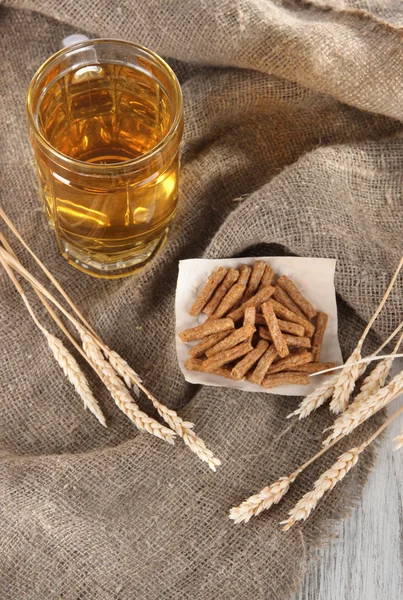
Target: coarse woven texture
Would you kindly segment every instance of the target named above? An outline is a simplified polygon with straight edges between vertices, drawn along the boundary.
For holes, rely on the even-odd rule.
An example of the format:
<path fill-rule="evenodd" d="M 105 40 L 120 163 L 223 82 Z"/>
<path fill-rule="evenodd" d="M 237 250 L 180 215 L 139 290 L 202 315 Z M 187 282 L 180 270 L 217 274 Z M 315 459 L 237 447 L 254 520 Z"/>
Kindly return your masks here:
<path fill-rule="evenodd" d="M 209 258 L 287 253 L 338 258 L 336 286 L 339 295 L 340 339 L 345 358 L 349 355 L 385 289 L 401 254 L 402 189 L 403 47 L 401 4 L 376 1 L 328 2 L 278 2 L 267 0 L 150 0 L 146 2 L 95 0 L 89 3 L 82 0 L 5 1 L 0 9 L 0 90 L 1 204 L 48 267 L 55 273 L 109 345 L 129 361 L 155 395 L 196 425 L 195 429 L 223 463 L 215 475 L 178 440 L 174 448 L 137 429 L 118 409 L 79 358 L 109 424 L 106 430 L 88 413 L 60 370 L 3 272 L 0 276 L 0 393 L 2 401 L 0 507 L 0 597 L 9 600 L 214 600 L 287 599 L 298 586 L 313 548 L 324 541 L 335 519 L 342 518 L 360 494 L 373 458 L 370 448 L 333 494 L 326 495 L 309 521 L 283 534 L 278 524 L 314 482 L 345 450 L 361 443 L 375 429 L 375 422 L 365 425 L 301 475 L 280 504 L 244 525 L 235 526 L 227 517 L 230 507 L 294 470 L 320 448 L 322 430 L 332 422 L 326 406 L 307 419 L 287 421 L 285 416 L 297 408 L 300 399 L 273 397 L 220 388 L 200 388 L 185 383 L 177 365 L 174 340 L 174 293 L 179 259 L 202 256 Z M 109 282 L 92 279 L 73 269 L 60 257 L 39 205 L 34 167 L 27 137 L 24 107 L 26 91 L 35 69 L 59 47 L 61 38 L 79 30 L 94 36 L 126 38 L 147 45 L 169 59 L 182 81 L 186 121 L 182 157 L 181 202 L 168 245 L 139 277 Z M 394 292 L 364 347 L 367 353 L 395 327 L 403 306 L 401 285 Z M 38 273 L 30 260 L 17 247 L 20 258 Z M 34 304 L 49 330 L 54 326 Z M 140 408 L 151 410 L 147 400 L 140 396 Z"/>

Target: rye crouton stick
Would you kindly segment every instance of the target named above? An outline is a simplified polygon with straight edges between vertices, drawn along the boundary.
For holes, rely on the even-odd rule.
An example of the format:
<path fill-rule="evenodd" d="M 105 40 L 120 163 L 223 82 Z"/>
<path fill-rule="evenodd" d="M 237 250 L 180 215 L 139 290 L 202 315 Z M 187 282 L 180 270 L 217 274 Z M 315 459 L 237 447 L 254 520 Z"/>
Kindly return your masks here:
<path fill-rule="evenodd" d="M 203 312 L 208 315 L 212 315 L 217 308 L 224 297 L 231 288 L 236 282 L 239 276 L 239 271 L 230 267 L 223 281 L 219 287 L 215 291 L 213 296 L 206 306 L 203 308 Z"/>
<path fill-rule="evenodd" d="M 260 385 L 264 378 L 269 368 L 278 354 L 274 345 L 271 345 L 265 352 L 260 359 L 252 374 L 248 378 L 249 381 L 258 385 Z"/>
<path fill-rule="evenodd" d="M 263 303 L 261 307 L 263 315 L 266 321 L 267 326 L 270 332 L 270 334 L 279 356 L 283 358 L 289 354 L 289 350 L 283 335 L 278 324 L 277 318 L 274 312 L 272 305 L 267 303 Z"/>
<path fill-rule="evenodd" d="M 210 318 L 217 319 L 215 318 L 220 318 L 226 314 L 236 303 L 240 301 L 243 295 L 245 290 L 245 286 L 239 283 L 237 283 L 231 287 L 231 288 L 224 297 L 215 311 Z"/>
<path fill-rule="evenodd" d="M 266 264 L 266 265 L 262 278 L 260 282 L 259 291 L 264 287 L 271 285 L 274 275 L 274 271 L 272 267 Z"/>
<path fill-rule="evenodd" d="M 297 315 L 285 307 L 281 304 L 271 298 L 269 302 L 273 307 L 275 313 L 277 317 L 281 317 L 282 319 L 296 323 L 304 327 L 306 335 L 310 338 L 314 332 L 314 326 L 308 320 Z"/>
<path fill-rule="evenodd" d="M 251 267 L 247 265 L 243 264 L 239 269 L 239 273 L 240 273 L 238 281 L 238 283 L 246 287 L 248 283 L 250 275 L 252 271 Z"/>
<path fill-rule="evenodd" d="M 280 329 L 283 333 L 287 333 L 301 337 L 304 337 L 305 329 L 301 325 L 280 319 L 278 319 L 278 323 L 280 327 Z M 256 324 L 266 326 L 266 322 L 262 314 L 256 314 Z"/>
<path fill-rule="evenodd" d="M 277 387 L 290 384 L 303 385 L 310 385 L 310 379 L 308 375 L 304 373 L 288 372 L 284 372 L 273 375 L 269 375 L 263 380 L 262 385 L 266 388 L 270 388 Z"/>
<path fill-rule="evenodd" d="M 241 359 L 232 370 L 232 374 L 236 380 L 240 380 L 247 372 L 261 357 L 267 349 L 269 345 L 265 340 L 260 340 L 254 349 L 252 350 Z"/>
<path fill-rule="evenodd" d="M 240 276 L 239 274 L 238 284 L 243 285 L 245 289 L 244 292 L 245 294 L 246 287 L 248 283 L 250 275 L 252 271 L 252 268 L 245 264 L 244 264 L 239 268 Z M 242 298 L 239 298 L 233 306 L 233 310 L 237 308 L 241 305 L 242 301 Z M 243 293 L 242 296 L 244 295 Z"/>
<path fill-rule="evenodd" d="M 303 365 L 299 365 L 292 367 L 292 371 L 305 373 L 308 374 L 312 374 L 317 372 L 335 367 L 335 363 L 327 362 L 329 363 L 323 363 L 313 362 Z"/>
<path fill-rule="evenodd" d="M 250 339 L 253 334 L 255 330 L 255 325 L 247 325 L 236 330 L 232 333 L 210 349 L 205 352 L 206 356 L 209 358 L 217 354 L 234 347 L 247 339 Z"/>
<path fill-rule="evenodd" d="M 307 337 L 300 337 L 287 334 L 283 334 L 284 339 L 289 349 L 292 348 L 311 348 L 311 339 Z M 259 334 L 261 338 L 269 341 L 273 341 L 271 334 L 269 330 L 263 327 L 259 327 Z"/>
<path fill-rule="evenodd" d="M 306 316 L 309 320 L 313 318 L 317 315 L 317 312 L 310 302 L 305 298 L 295 284 L 286 276 L 282 276 L 278 279 L 277 283 L 291 298 L 298 306 Z"/>
<path fill-rule="evenodd" d="M 240 344 L 230 349 L 224 351 L 209 358 L 203 362 L 203 368 L 210 370 L 211 369 L 215 370 L 225 364 L 243 356 L 253 349 L 253 347 L 248 340 Z"/>
<path fill-rule="evenodd" d="M 300 351 L 300 352 L 293 354 L 279 360 L 272 364 L 268 371 L 268 374 L 272 374 L 277 373 L 283 371 L 292 371 L 294 366 L 300 365 L 312 362 L 312 353 L 305 351 Z"/>
<path fill-rule="evenodd" d="M 266 264 L 264 261 L 259 261 L 259 260 L 254 263 L 244 295 L 242 301 L 245 302 L 256 293 L 265 270 Z"/>
<path fill-rule="evenodd" d="M 198 316 L 204 307 L 212 296 L 215 290 L 227 274 L 227 269 L 223 267 L 219 267 L 219 269 L 212 274 L 209 278 L 205 286 L 199 295 L 196 299 L 189 311 L 190 316 Z"/>
<path fill-rule="evenodd" d="M 230 369 L 224 366 L 220 367 L 215 370 L 210 370 L 203 368 L 203 361 L 199 359 L 195 358 L 188 358 L 185 363 L 185 367 L 187 370 L 194 371 L 206 372 L 228 378 L 229 379 L 235 379 Z"/>
<path fill-rule="evenodd" d="M 228 318 L 223 318 L 225 319 L 207 320 L 201 325 L 185 330 L 179 334 L 180 339 L 184 342 L 188 342 L 201 339 L 212 334 L 233 329 L 234 329 L 234 322 Z"/>
<path fill-rule="evenodd" d="M 189 353 L 189 357 L 193 358 L 197 358 L 204 355 L 205 351 L 211 348 L 223 339 L 229 335 L 230 335 L 230 331 L 227 330 L 208 336 L 200 341 L 197 345 L 190 349 Z"/>
<path fill-rule="evenodd" d="M 255 325 L 256 317 L 256 308 L 254 307 L 248 307 L 245 311 L 244 316 L 243 325 Z"/>
<path fill-rule="evenodd" d="M 321 312 L 318 315 L 314 334 L 312 340 L 312 349 L 313 361 L 315 362 L 319 361 L 323 342 L 324 335 L 326 328 L 328 320 L 328 314 Z"/>
<path fill-rule="evenodd" d="M 251 306 L 258 307 L 264 302 L 268 300 L 272 295 L 274 291 L 274 287 L 270 286 L 261 289 L 257 293 L 244 303 L 240 307 L 228 314 L 228 317 L 234 319 L 232 320 L 237 321 L 242 318 L 246 309 Z"/>
<path fill-rule="evenodd" d="M 280 287 L 276 285 L 275 291 L 273 294 L 273 298 L 290 310 L 301 317 L 305 318 L 305 314 L 301 310 L 284 290 Z"/>

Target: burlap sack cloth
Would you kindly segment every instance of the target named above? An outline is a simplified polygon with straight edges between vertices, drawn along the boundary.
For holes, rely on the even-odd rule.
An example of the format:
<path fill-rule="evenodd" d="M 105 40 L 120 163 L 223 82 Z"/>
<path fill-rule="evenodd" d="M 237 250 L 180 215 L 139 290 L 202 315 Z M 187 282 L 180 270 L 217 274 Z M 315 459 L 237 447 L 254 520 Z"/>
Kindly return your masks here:
<path fill-rule="evenodd" d="M 5 275 L 0 273 L 1 517 L 0 598 L 6 600 L 241 600 L 290 598 L 301 580 L 312 550 L 331 533 L 335 519 L 344 517 L 360 493 L 373 457 L 370 450 L 306 523 L 282 535 L 278 523 L 319 474 L 342 452 L 375 429 L 371 423 L 305 473 L 280 505 L 243 526 L 235 526 L 228 518 L 228 509 L 264 485 L 286 475 L 320 447 L 321 432 L 330 421 L 327 408 L 300 424 L 284 420 L 298 400 L 186 384 L 177 365 L 174 343 L 174 297 L 179 258 L 290 253 L 303 256 L 336 257 L 341 345 L 347 357 L 378 301 L 401 255 L 403 146 L 400 136 L 403 113 L 403 4 L 366 0 L 302 3 L 261 0 L 117 0 L 46 0 L 40 3 L 15 0 L 0 7 L 1 89 L 0 118 L 1 146 L 1 204 L 110 345 L 127 358 L 161 400 L 181 411 L 224 463 L 215 475 L 179 441 L 174 448 L 136 430 L 89 373 L 90 380 L 109 422 L 105 431 L 87 411 L 60 371 Z M 34 167 L 26 131 L 24 103 L 29 81 L 40 64 L 59 48 L 62 37 L 81 30 L 94 37 L 121 37 L 149 46 L 171 61 L 183 85 L 186 125 L 184 136 L 180 210 L 168 245 L 139 277 L 113 282 L 95 280 L 73 269 L 60 257 L 39 205 Z M 402 314 L 403 297 L 400 285 L 365 348 L 369 350 L 395 326 Z"/>

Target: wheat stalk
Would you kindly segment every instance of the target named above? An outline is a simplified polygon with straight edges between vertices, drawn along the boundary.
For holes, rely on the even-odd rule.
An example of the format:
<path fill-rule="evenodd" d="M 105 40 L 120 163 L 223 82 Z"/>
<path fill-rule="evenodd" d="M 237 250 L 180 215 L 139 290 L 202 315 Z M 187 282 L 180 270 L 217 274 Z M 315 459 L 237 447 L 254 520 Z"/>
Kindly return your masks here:
<path fill-rule="evenodd" d="M 208 464 L 211 469 L 215 472 L 217 466 L 221 465 L 221 461 L 206 447 L 205 442 L 192 431 L 194 424 L 183 420 L 176 412 L 160 402 L 142 385 L 142 381 L 135 372 L 119 354 L 108 349 L 105 353 L 114 369 L 125 381 L 128 388 L 132 384 L 136 390 L 141 389 L 153 404 L 159 414 L 169 426 L 200 459 Z"/>
<path fill-rule="evenodd" d="M 364 372 L 366 367 L 359 368 L 359 365 L 351 364 L 361 359 L 361 351 L 364 341 L 374 322 L 381 311 L 386 301 L 392 290 L 394 284 L 403 264 L 403 257 L 402 257 L 394 274 L 386 290 L 382 299 L 367 325 L 352 354 L 346 362 L 345 366 L 339 375 L 339 379 L 335 386 L 332 400 L 330 404 L 330 410 L 336 414 L 342 412 L 347 408 L 350 395 L 353 390 L 358 377 Z"/>
<path fill-rule="evenodd" d="M 85 408 L 92 412 L 101 424 L 106 427 L 105 419 L 97 401 L 90 389 L 87 379 L 73 356 L 63 344 L 59 338 L 49 333 L 45 327 L 39 321 L 23 289 L 10 268 L 0 256 L 0 261 L 7 274 L 21 297 L 30 315 L 34 322 L 46 339 L 49 347 L 52 352 L 55 359 L 74 388 L 83 401 Z M 4 238 L 0 233 L 0 240 L 4 245 Z"/>
<path fill-rule="evenodd" d="M 56 360 L 66 376 L 77 392 L 82 399 L 85 407 L 89 409 L 103 426 L 106 426 L 105 418 L 97 402 L 90 389 L 87 381 L 76 360 L 64 346 L 60 339 L 46 331 L 43 331 L 49 346 Z"/>
<path fill-rule="evenodd" d="M 356 399 L 360 397 L 361 391 L 369 392 L 370 390 L 375 391 L 375 379 L 379 376 L 379 385 L 378 389 L 384 385 L 388 372 L 387 366 L 398 356 L 397 352 L 403 337 L 403 333 L 400 337 L 392 354 L 385 357 L 378 357 L 376 356 L 399 332 L 403 326 L 403 321 L 388 338 L 372 355 L 361 360 L 367 362 L 381 358 L 384 359 L 371 373 L 364 381 L 359 394 Z M 335 384 L 339 377 L 339 374 L 335 374 L 332 378 L 328 379 L 320 386 L 305 398 L 296 410 L 287 416 L 288 419 L 294 416 L 299 416 L 299 419 L 305 418 L 315 410 L 324 404 L 333 394 Z M 345 368 L 343 367 L 335 367 L 329 370 L 323 371 L 323 373 L 331 372 L 339 368 Z M 362 365 L 362 362 L 358 362 L 357 365 Z"/>
<path fill-rule="evenodd" d="M 102 375 L 103 381 L 119 409 L 134 423 L 139 430 L 147 432 L 166 441 L 172 445 L 175 432 L 162 425 L 142 411 L 134 401 L 124 384 L 111 365 L 104 357 L 94 337 L 82 327 L 78 326 L 77 328 L 83 344 L 84 351 Z"/>
<path fill-rule="evenodd" d="M 331 398 L 334 392 L 335 385 L 339 378 L 339 374 L 337 374 L 325 381 L 325 382 L 310 394 L 304 398 L 304 399 L 296 410 L 287 416 L 288 419 L 294 416 L 299 416 L 299 420 L 305 418 L 314 411 L 324 404 L 327 400 Z"/>
<path fill-rule="evenodd" d="M 47 277 L 56 288 L 69 305 L 73 311 L 78 317 L 87 329 L 95 336 L 98 336 L 89 323 L 70 297 L 65 291 L 61 285 L 35 253 L 25 241 L 15 226 L 0 206 L 0 216 L 9 228 L 28 252 L 33 258 Z"/>
<path fill-rule="evenodd" d="M 367 444 L 365 443 L 360 446 L 353 448 L 340 456 L 336 462 L 315 481 L 313 490 L 305 494 L 289 512 L 289 518 L 281 523 L 283 531 L 286 531 L 295 524 L 296 521 L 307 519 L 325 493 L 325 492 L 333 489 L 337 483 L 341 481 L 348 472 L 355 466 L 362 451 L 366 448 Z"/>
<path fill-rule="evenodd" d="M 264 488 L 257 494 L 250 497 L 244 501 L 239 506 L 234 507 L 230 510 L 229 517 L 237 524 L 241 522 L 248 522 L 252 516 L 257 516 L 264 510 L 271 508 L 271 506 L 278 503 L 288 491 L 290 486 L 295 480 L 299 473 L 295 472 L 289 477 L 282 477 L 274 483 Z"/>
<path fill-rule="evenodd" d="M 137 397 L 139 396 L 140 392 L 137 382 L 142 382 L 141 378 L 137 374 L 123 358 L 115 351 L 111 350 L 108 347 L 108 350 L 104 352 L 105 355 L 112 367 L 116 372 L 123 380 L 128 388 L 128 389 L 132 389 Z"/>
<path fill-rule="evenodd" d="M 366 402 L 370 396 L 374 394 L 385 385 L 393 361 L 403 339 L 403 333 L 399 338 L 390 357 L 387 358 L 378 363 L 371 373 L 365 378 L 359 393 L 355 398 L 351 406 L 357 408 L 362 403 Z"/>
<path fill-rule="evenodd" d="M 359 377 L 367 368 L 367 364 L 363 363 L 351 365 L 351 363 L 355 362 L 361 359 L 361 343 L 356 348 L 347 361 L 336 382 L 334 388 L 332 400 L 330 403 L 330 409 L 333 413 L 338 414 L 346 409 L 351 394 L 354 388 L 356 382 Z"/>
<path fill-rule="evenodd" d="M 230 518 L 237 523 L 249 521 L 252 516 L 256 516 L 264 510 L 268 509 L 274 504 L 278 503 L 288 491 L 289 487 L 304 470 L 330 449 L 334 445 L 342 438 L 337 438 L 327 447 L 322 449 L 297 469 L 288 477 L 282 477 L 274 483 L 264 488 L 258 493 L 246 499 L 238 507 L 233 507 L 230 511 Z"/>
<path fill-rule="evenodd" d="M 206 446 L 203 440 L 201 439 L 191 430 L 194 425 L 192 423 L 183 421 L 177 414 L 177 413 L 160 402 L 144 387 L 140 378 L 137 374 L 118 353 L 109 349 L 96 334 L 93 334 L 91 329 L 92 340 L 102 351 L 108 359 L 112 367 L 118 375 L 122 377 L 129 388 L 133 385 L 135 391 L 140 388 L 150 400 L 161 416 L 166 422 L 179 436 L 183 438 L 185 444 L 202 460 L 208 463 L 211 469 L 215 471 L 221 462 Z M 9 253 L 4 253 L 3 258 L 28 281 L 41 296 L 46 298 L 59 309 L 66 318 L 68 318 L 78 331 L 83 329 L 83 325 L 65 309 L 44 286 L 27 271 L 16 258 Z M 85 358 L 87 359 L 103 380 L 102 374 L 97 370 L 97 366 L 92 362 L 88 356 L 84 353 Z M 64 329 L 66 336 L 70 334 Z M 0 247 L 0 257 L 2 254 L 2 250 Z M 43 264 L 37 259 L 38 264 Z M 81 321 L 86 320 L 81 316 Z M 78 348 L 82 353 L 82 348 Z"/>
<path fill-rule="evenodd" d="M 351 408 L 356 407 L 360 404 L 367 401 L 370 396 L 377 392 L 380 388 L 384 386 L 393 361 L 393 357 L 390 357 L 379 362 L 370 374 L 365 378 L 358 394 L 350 406 Z"/>
<path fill-rule="evenodd" d="M 393 378 L 389 384 L 383 387 L 363 401 L 356 401 L 342 414 L 335 421 L 331 428 L 332 432 L 322 444 L 327 447 L 334 439 L 342 435 L 344 436 L 350 434 L 353 430 L 388 404 L 403 390 L 403 370 Z"/>
<path fill-rule="evenodd" d="M 283 531 L 286 531 L 295 524 L 296 521 L 307 519 L 325 493 L 333 489 L 357 463 L 361 454 L 380 434 L 387 426 L 403 412 L 403 407 L 401 407 L 379 427 L 371 437 L 358 447 L 353 448 L 341 455 L 335 463 L 317 479 L 312 490 L 304 495 L 289 513 L 289 518 L 280 523 L 283 527 Z M 342 438 L 338 437 L 337 441 Z"/>

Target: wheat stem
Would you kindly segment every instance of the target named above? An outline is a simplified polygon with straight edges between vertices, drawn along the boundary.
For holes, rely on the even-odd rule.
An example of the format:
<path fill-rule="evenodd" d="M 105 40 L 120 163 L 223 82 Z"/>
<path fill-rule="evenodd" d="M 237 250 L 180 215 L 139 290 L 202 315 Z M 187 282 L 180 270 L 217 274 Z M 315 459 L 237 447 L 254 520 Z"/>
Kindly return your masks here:
<path fill-rule="evenodd" d="M 83 401 L 85 407 L 90 410 L 102 425 L 106 427 L 105 419 L 97 401 L 90 389 L 87 379 L 75 359 L 59 339 L 55 336 L 49 333 L 45 327 L 39 321 L 22 287 L 16 278 L 12 270 L 0 256 L 0 261 L 6 272 L 22 299 L 31 317 L 46 339 L 50 349 L 60 367 Z M 0 233 L 2 244 L 4 241 L 3 237 Z"/>
<path fill-rule="evenodd" d="M 396 398 L 403 390 L 403 370 L 391 380 L 389 384 L 383 387 L 363 401 L 355 402 L 335 421 L 331 428 L 332 432 L 322 444 L 326 446 L 341 435 L 348 435 L 357 427 Z"/>
<path fill-rule="evenodd" d="M 335 440 L 327 447 L 322 449 L 303 464 L 288 477 L 282 477 L 271 485 L 265 487 L 258 493 L 244 500 L 239 506 L 233 507 L 230 511 L 230 517 L 235 523 L 248 522 L 252 516 L 257 516 L 261 512 L 268 509 L 274 504 L 278 503 L 287 492 L 290 486 L 303 471 L 320 457 L 339 441 L 342 438 L 340 437 Z"/>
<path fill-rule="evenodd" d="M 144 386 L 140 378 L 117 353 L 109 350 L 106 354 L 114 369 L 118 372 L 120 376 L 125 378 L 126 384 L 129 388 L 130 381 L 137 389 L 141 389 L 149 399 L 160 415 L 173 431 L 182 438 L 184 442 L 202 461 L 206 462 L 213 471 L 216 471 L 216 467 L 220 465 L 221 461 L 206 447 L 205 442 L 192 431 L 194 424 L 183 420 L 174 410 L 169 408 L 157 400 Z"/>
<path fill-rule="evenodd" d="M 351 449 L 340 456 L 336 462 L 315 481 L 313 489 L 304 495 L 295 506 L 289 512 L 289 518 L 281 523 L 283 526 L 283 531 L 287 531 L 291 527 L 299 520 L 306 520 L 310 515 L 326 492 L 333 489 L 357 463 L 360 455 L 380 434 L 387 426 L 403 412 L 403 407 L 397 411 L 381 425 L 369 439 L 359 446 Z"/>
<path fill-rule="evenodd" d="M 85 326 L 90 330 L 93 335 L 97 335 L 87 320 L 61 285 L 35 253 L 25 241 L 3 209 L 0 206 L 0 216 L 16 237 L 33 258 L 48 278 L 56 288 Z"/>
<path fill-rule="evenodd" d="M 173 445 L 175 432 L 162 425 L 142 411 L 135 402 L 124 384 L 111 365 L 104 357 L 99 347 L 95 338 L 81 326 L 78 326 L 78 331 L 82 340 L 84 351 L 97 368 L 101 374 L 104 382 L 116 404 L 120 409 L 136 426 L 139 430 L 147 432 Z"/>
<path fill-rule="evenodd" d="M 122 378 L 124 378 L 126 385 L 130 386 L 130 382 L 137 388 L 141 389 L 150 400 L 161 416 L 166 422 L 179 436 L 183 438 L 184 442 L 198 457 L 209 465 L 214 472 L 221 462 L 206 446 L 203 440 L 196 435 L 192 430 L 193 424 L 182 420 L 176 412 L 170 409 L 157 400 L 145 387 L 142 383 L 141 379 L 119 354 L 109 349 L 102 341 L 99 337 L 91 334 L 93 341 L 104 353 L 107 357 L 111 365 Z M 25 269 L 13 256 L 8 253 L 3 253 L 4 258 L 16 270 L 33 285 L 36 289 L 59 309 L 66 316 L 79 332 L 83 329 L 80 322 L 67 311 L 42 284 Z M 3 250 L 0 247 L 0 256 Z"/>
<path fill-rule="evenodd" d="M 314 411 L 324 404 L 327 400 L 331 398 L 333 394 L 335 385 L 338 380 L 339 375 L 337 374 L 327 380 L 310 394 L 304 398 L 296 410 L 288 415 L 287 418 L 290 418 L 294 416 L 299 416 L 299 420 L 305 418 Z"/>
<path fill-rule="evenodd" d="M 332 400 L 330 404 L 330 410 L 336 414 L 343 412 L 347 408 L 349 399 L 358 378 L 365 370 L 365 366 L 360 368 L 358 364 L 353 364 L 361 359 L 361 350 L 365 339 L 373 324 L 383 307 L 392 290 L 394 284 L 398 276 L 403 264 L 403 257 L 402 257 L 396 270 L 379 304 L 364 330 L 352 354 L 351 354 L 339 376 L 339 380 L 336 382 Z"/>

